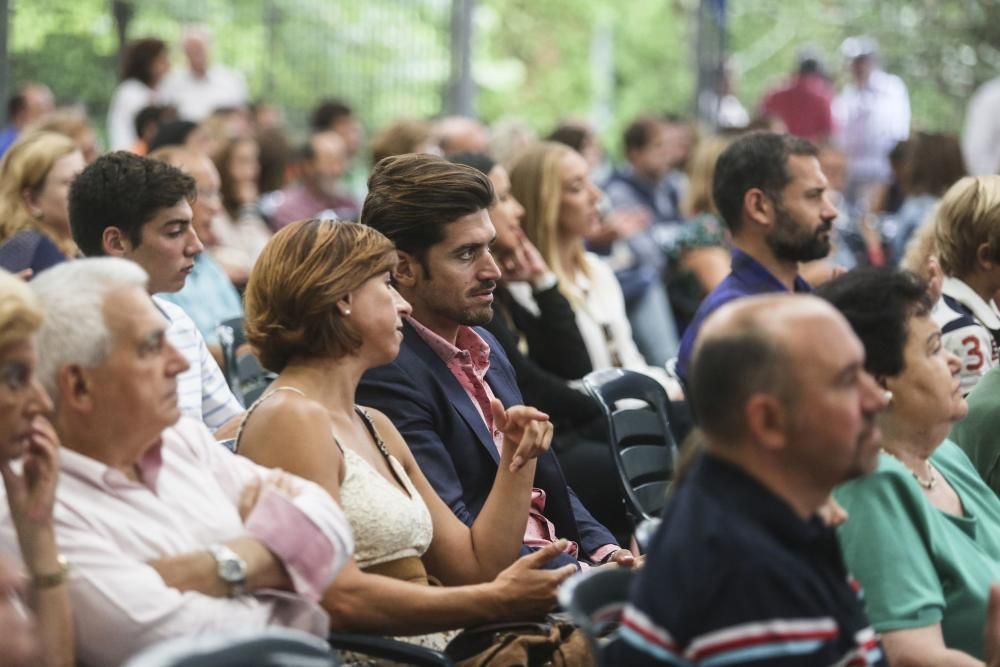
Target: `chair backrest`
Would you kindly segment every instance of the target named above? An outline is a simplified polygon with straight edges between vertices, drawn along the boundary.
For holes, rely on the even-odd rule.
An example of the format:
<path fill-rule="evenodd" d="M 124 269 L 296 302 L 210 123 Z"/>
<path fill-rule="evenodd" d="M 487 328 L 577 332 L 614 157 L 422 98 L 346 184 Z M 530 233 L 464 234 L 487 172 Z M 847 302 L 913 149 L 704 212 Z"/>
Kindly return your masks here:
<path fill-rule="evenodd" d="M 240 402 L 246 405 L 245 398 L 242 393 L 239 381 L 236 357 L 235 330 L 227 323 L 221 323 L 216 330 L 222 352 L 223 363 L 221 369 L 228 385 L 232 392 Z"/>
<path fill-rule="evenodd" d="M 606 369 L 588 374 L 584 379 L 584 386 L 600 404 L 605 415 L 613 455 L 629 514 L 634 524 L 658 516 L 664 505 L 673 472 L 677 449 L 670 427 L 669 399 L 663 387 L 653 378 L 636 372 L 620 369 Z"/>
<path fill-rule="evenodd" d="M 270 628 L 251 634 L 203 635 L 170 639 L 152 646 L 129 660 L 125 667 L 277 667 L 281 666 L 308 667 L 331 667 L 339 664 L 329 646 L 324 640 L 302 632 L 284 628 Z"/>
<path fill-rule="evenodd" d="M 265 369 L 254 354 L 248 352 L 240 356 L 237 361 L 237 377 L 241 393 L 244 398 L 246 406 L 252 405 L 267 389 L 277 375 Z"/>
<path fill-rule="evenodd" d="M 247 342 L 244 326 L 244 318 L 241 316 L 220 322 L 220 326 L 227 326 L 231 328 L 233 332 L 234 338 L 233 342 L 234 348 L 238 350 L 242 346 L 246 344 Z"/>
<path fill-rule="evenodd" d="M 610 643 L 617 639 L 617 628 L 623 610 L 628 600 L 633 570 L 624 568 L 596 568 L 583 571 L 573 576 L 560 586 L 558 597 L 560 605 L 569 612 L 573 622 L 585 632 L 590 639 L 597 656 Z"/>

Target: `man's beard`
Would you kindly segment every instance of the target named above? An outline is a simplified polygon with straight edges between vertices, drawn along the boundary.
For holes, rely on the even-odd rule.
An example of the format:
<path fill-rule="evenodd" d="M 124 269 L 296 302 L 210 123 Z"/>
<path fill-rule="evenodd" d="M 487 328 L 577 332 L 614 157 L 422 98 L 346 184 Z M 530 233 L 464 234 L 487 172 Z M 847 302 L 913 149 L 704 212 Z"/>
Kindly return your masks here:
<path fill-rule="evenodd" d="M 493 302 L 490 303 L 467 308 L 461 312 L 461 316 L 457 320 L 462 324 L 468 326 L 479 326 L 487 324 L 493 319 Z M 483 281 L 477 292 L 483 293 L 490 292 L 494 294 L 494 300 L 496 297 L 496 281 L 490 280 Z"/>
<path fill-rule="evenodd" d="M 825 258 L 829 253 L 831 248 L 830 235 L 832 228 L 832 221 L 825 221 L 812 232 L 800 227 L 781 205 L 777 205 L 774 232 L 765 239 L 777 259 L 788 261 L 805 262 Z"/>
<path fill-rule="evenodd" d="M 480 326 L 488 324 L 492 319 L 494 314 L 492 305 L 485 305 L 480 307 L 467 309 L 461 312 L 458 320 L 460 324 L 467 326 Z"/>
<path fill-rule="evenodd" d="M 494 313 L 492 303 L 477 305 L 467 305 L 451 301 L 443 302 L 440 297 L 428 302 L 433 304 L 432 308 L 439 314 L 452 321 L 465 326 L 480 326 L 488 324 L 492 320 Z M 496 281 L 488 281 L 479 286 L 478 291 L 486 291 L 492 286 L 495 290 Z"/>

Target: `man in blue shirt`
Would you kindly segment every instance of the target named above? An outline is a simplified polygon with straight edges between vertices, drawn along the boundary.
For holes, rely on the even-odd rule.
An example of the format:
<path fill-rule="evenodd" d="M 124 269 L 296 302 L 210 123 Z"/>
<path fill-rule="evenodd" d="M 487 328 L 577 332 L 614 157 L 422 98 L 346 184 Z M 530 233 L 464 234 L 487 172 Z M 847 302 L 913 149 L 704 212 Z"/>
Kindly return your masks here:
<path fill-rule="evenodd" d="M 877 464 L 880 436 L 874 418 L 887 404 L 885 393 L 864 369 L 864 348 L 845 319 L 829 304 L 813 296 L 774 294 L 743 299 L 723 307 L 707 320 L 692 363 L 690 400 L 703 432 L 704 450 L 677 484 L 642 571 L 634 582 L 610 663 L 628 665 L 763 665 L 786 667 L 887 664 L 878 639 L 865 616 L 859 587 L 848 577 L 832 527 L 821 521 L 818 514 L 836 484 L 872 471 Z"/>
<path fill-rule="evenodd" d="M 664 119 L 652 116 L 642 116 L 633 121 L 625 130 L 623 138 L 626 162 L 614 170 L 603 186 L 613 211 L 642 212 L 650 226 L 616 242 L 610 253 L 617 258 L 616 275 L 621 285 L 635 342 L 650 365 L 662 365 L 677 352 L 677 328 L 662 280 L 667 261 L 664 249 L 671 244 L 682 228 L 680 205 L 682 193 L 677 177 L 676 165 L 681 158 L 683 148 Z"/>
<path fill-rule="evenodd" d="M 829 252 L 832 227 L 838 212 L 828 199 L 828 182 L 820 167 L 817 147 L 804 139 L 767 132 L 755 132 L 738 139 L 721 154 L 716 166 L 713 185 L 713 197 L 720 215 L 733 235 L 732 272 L 703 302 L 684 334 L 678 356 L 677 373 L 686 383 L 692 350 L 702 323 L 708 315 L 729 301 L 743 296 L 783 291 L 808 292 L 811 288 L 798 274 L 799 263 L 826 257 Z"/>
<path fill-rule="evenodd" d="M 49 88 L 43 84 L 28 81 L 10 99 L 8 103 L 8 124 L 0 132 L 0 155 L 6 152 L 16 140 L 24 128 L 39 120 L 54 109 L 54 97 Z"/>

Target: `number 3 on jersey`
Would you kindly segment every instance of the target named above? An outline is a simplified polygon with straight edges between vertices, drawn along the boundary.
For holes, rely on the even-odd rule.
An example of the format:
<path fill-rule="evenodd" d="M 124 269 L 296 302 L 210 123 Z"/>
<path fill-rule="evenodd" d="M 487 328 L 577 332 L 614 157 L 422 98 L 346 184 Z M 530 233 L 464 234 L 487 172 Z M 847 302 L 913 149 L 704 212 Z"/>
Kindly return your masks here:
<path fill-rule="evenodd" d="M 962 339 L 961 343 L 965 349 L 965 358 L 966 360 L 965 371 L 977 371 L 981 369 L 985 362 L 985 358 L 979 338 L 973 334 Z"/>

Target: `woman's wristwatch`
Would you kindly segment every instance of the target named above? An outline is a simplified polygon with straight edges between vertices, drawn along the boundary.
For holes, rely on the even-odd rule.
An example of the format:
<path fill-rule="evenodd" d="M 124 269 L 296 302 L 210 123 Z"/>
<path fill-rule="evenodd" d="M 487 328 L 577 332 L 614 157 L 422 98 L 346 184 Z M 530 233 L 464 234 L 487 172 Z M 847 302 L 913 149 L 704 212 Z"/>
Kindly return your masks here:
<path fill-rule="evenodd" d="M 59 566 L 59 570 L 54 573 L 46 573 L 42 574 L 34 573 L 32 577 L 32 586 L 34 590 L 42 590 L 52 588 L 61 585 L 67 580 L 70 567 L 66 558 L 61 554 L 57 556 L 57 562 Z"/>

